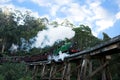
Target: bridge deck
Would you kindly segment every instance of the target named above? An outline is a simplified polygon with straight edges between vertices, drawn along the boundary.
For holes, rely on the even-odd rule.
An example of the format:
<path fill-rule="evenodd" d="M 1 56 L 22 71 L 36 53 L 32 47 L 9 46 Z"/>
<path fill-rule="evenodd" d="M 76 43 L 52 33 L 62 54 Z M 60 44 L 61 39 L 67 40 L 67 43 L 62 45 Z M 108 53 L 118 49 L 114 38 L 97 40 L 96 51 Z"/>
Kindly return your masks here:
<path fill-rule="evenodd" d="M 120 53 L 120 35 L 116 37 L 115 37 L 108 41 L 98 45 L 89 49 L 87 49 L 83 51 L 73 54 L 65 58 L 70 60 L 79 59 L 85 56 L 86 55 L 88 55 L 92 57 L 101 56 L 110 55 Z"/>

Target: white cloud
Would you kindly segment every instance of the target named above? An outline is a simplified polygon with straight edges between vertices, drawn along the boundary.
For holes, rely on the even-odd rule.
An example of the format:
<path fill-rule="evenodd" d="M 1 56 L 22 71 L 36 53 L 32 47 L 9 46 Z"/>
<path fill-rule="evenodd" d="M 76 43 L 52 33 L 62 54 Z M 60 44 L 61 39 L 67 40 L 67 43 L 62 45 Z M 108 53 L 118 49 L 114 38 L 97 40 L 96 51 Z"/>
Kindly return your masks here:
<path fill-rule="evenodd" d="M 17 0 L 19 3 L 23 3 L 25 0 Z"/>
<path fill-rule="evenodd" d="M 71 3 L 69 8 L 63 8 L 62 11 L 66 13 L 67 14 L 68 14 L 67 18 L 71 20 L 73 20 L 73 22 L 77 22 L 88 25 L 89 26 L 93 26 L 90 28 L 94 29 L 92 30 L 95 36 L 96 34 L 96 36 L 101 32 L 113 26 L 115 22 L 114 15 L 112 15 L 105 9 L 101 6 L 101 2 L 98 0 L 96 1 L 90 2 L 90 1 L 85 4 L 86 5 L 80 5 L 77 3 Z"/>
<path fill-rule="evenodd" d="M 33 16 L 37 18 L 40 17 L 38 12 L 34 12 L 31 10 L 24 7 L 14 6 L 16 5 L 10 4 L 2 4 L 1 6 L 0 4 L 0 8 L 4 9 L 2 10 L 7 9 L 8 11 L 15 12 L 17 10 L 21 11 L 23 13 L 21 14 L 26 14 L 27 11 L 29 11 L 31 16 Z"/>
<path fill-rule="evenodd" d="M 107 12 L 104 8 L 101 7 L 99 2 L 93 2 L 95 3 L 91 3 L 89 6 L 92 13 L 93 14 L 92 17 L 93 20 L 101 19 L 105 19 L 106 18 L 108 13 Z"/>
<path fill-rule="evenodd" d="M 52 1 L 48 0 L 30 0 L 33 2 L 39 5 L 40 6 L 49 8 L 48 12 L 49 11 L 50 12 L 50 16 L 54 16 L 52 17 L 56 16 L 57 11 L 60 11 L 58 10 L 62 7 L 60 6 L 67 5 L 70 3 L 71 3 L 72 0 L 62 0 L 64 1 L 58 0 L 50 0 Z"/>
<path fill-rule="evenodd" d="M 46 14 L 39 17 L 44 18 L 48 18 L 46 19 L 50 20 L 50 16 Z"/>
<path fill-rule="evenodd" d="M 0 4 L 7 3 L 11 1 L 12 0 L 0 0 Z"/>
<path fill-rule="evenodd" d="M 62 0 L 53 0 L 55 3 L 61 6 L 63 5 L 67 5 L 73 2 L 72 0 L 66 0 L 60 1 Z"/>
<path fill-rule="evenodd" d="M 114 15 L 112 15 L 105 9 L 101 6 L 101 2 L 100 1 L 96 1 L 96 2 L 89 3 L 89 5 L 91 12 L 93 15 L 91 16 L 89 16 L 88 15 L 87 20 L 91 22 L 92 26 L 92 29 L 95 29 L 93 31 L 94 35 L 97 35 L 101 32 L 113 26 L 115 22 L 114 17 Z"/>
<path fill-rule="evenodd" d="M 120 19 L 120 12 L 119 12 L 115 15 L 116 19 Z"/>
<path fill-rule="evenodd" d="M 51 14 L 50 12 L 51 16 L 56 16 L 57 10 L 58 12 L 59 6 L 57 5 L 53 5 L 50 10 Z"/>
<path fill-rule="evenodd" d="M 114 21 L 110 20 L 106 19 L 108 20 L 101 19 L 103 20 L 96 21 L 96 25 L 98 26 L 97 31 L 99 32 L 109 28 L 110 27 L 112 27 L 114 23 Z"/>
<path fill-rule="evenodd" d="M 118 6 L 120 10 L 120 0 L 116 0 L 116 3 Z"/>
<path fill-rule="evenodd" d="M 46 6 L 46 7 L 50 6 L 52 1 L 48 0 L 30 0 L 33 2 L 39 5 L 40 6 Z"/>
<path fill-rule="evenodd" d="M 30 0 L 33 2 L 39 5 L 39 6 L 50 7 L 51 6 L 52 8 L 53 4 L 56 4 L 60 6 L 64 5 L 68 4 L 67 5 L 73 1 L 71 0 L 62 0 L 64 1 L 58 0 Z"/>
<path fill-rule="evenodd" d="M 66 6 L 68 7 L 62 7 L 60 11 L 65 14 L 66 14 L 66 18 L 69 20 L 70 20 L 75 23 L 76 22 L 77 22 L 88 25 L 89 26 L 93 26 L 90 28 L 94 29 L 93 32 L 95 35 L 98 35 L 100 31 L 102 31 L 109 28 L 109 27 L 113 26 L 114 22 L 112 18 L 114 17 L 111 17 L 113 16 L 109 17 L 110 15 L 108 11 L 107 13 L 107 9 L 106 11 L 101 5 L 101 2 L 99 0 L 92 2 L 88 1 L 87 3 L 83 5 L 79 5 L 78 3 L 72 3 L 68 5 Z"/>

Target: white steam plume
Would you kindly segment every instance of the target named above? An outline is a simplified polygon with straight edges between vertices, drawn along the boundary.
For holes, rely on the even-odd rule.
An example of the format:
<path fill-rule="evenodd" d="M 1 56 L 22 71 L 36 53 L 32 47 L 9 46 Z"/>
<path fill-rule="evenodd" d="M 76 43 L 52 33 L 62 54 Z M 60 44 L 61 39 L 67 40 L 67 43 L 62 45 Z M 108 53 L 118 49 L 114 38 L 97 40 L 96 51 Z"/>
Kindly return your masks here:
<path fill-rule="evenodd" d="M 34 47 L 38 48 L 42 48 L 46 46 L 51 46 L 56 42 L 54 41 L 63 40 L 66 38 L 70 39 L 71 38 L 75 35 L 75 32 L 71 29 L 73 28 L 62 26 L 55 27 L 49 26 L 49 28 L 47 30 L 39 31 L 36 37 L 32 38 L 36 41 L 32 44 L 32 49 Z"/>
<path fill-rule="evenodd" d="M 59 50 L 59 55 L 50 55 L 48 56 L 48 60 L 51 61 L 53 60 L 57 62 L 60 60 L 64 61 L 65 57 L 69 56 L 71 54 L 63 53 L 60 51 Z"/>
<path fill-rule="evenodd" d="M 9 50 L 12 52 L 10 53 L 17 52 L 19 46 L 14 44 L 15 43 L 13 43 Z"/>

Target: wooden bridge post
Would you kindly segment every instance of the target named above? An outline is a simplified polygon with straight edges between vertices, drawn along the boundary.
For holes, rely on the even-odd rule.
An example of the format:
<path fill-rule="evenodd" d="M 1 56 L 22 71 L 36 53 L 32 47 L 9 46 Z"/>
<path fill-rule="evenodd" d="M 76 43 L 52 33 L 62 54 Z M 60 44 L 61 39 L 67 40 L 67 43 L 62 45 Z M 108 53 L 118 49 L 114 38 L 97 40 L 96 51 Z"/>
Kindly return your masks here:
<path fill-rule="evenodd" d="M 111 74 L 109 70 L 109 65 L 107 65 L 102 71 L 102 80 L 112 80 Z M 110 62 L 108 61 L 110 58 L 109 59 L 110 55 L 109 57 L 107 56 L 104 57 L 103 56 L 100 62 L 101 66 L 102 65 L 106 62 Z"/>
<path fill-rule="evenodd" d="M 57 70 L 57 66 L 58 65 L 54 66 L 54 70 L 52 75 L 54 79 L 56 76 L 55 74 Z"/>
<path fill-rule="evenodd" d="M 36 65 L 34 65 L 34 67 L 32 75 L 32 80 L 35 80 L 36 74 L 38 70 L 38 66 Z"/>
<path fill-rule="evenodd" d="M 102 80 L 107 80 L 106 77 L 106 72 L 104 68 L 102 71 Z M 105 61 L 105 58 L 102 58 L 100 61 L 100 65 L 103 65 Z"/>
<path fill-rule="evenodd" d="M 71 64 L 72 63 L 68 62 L 67 67 L 66 76 L 66 80 L 70 80 L 71 72 Z"/>
<path fill-rule="evenodd" d="M 77 80 L 81 80 L 80 77 L 81 68 L 80 70 L 81 66 L 81 60 L 80 62 L 79 60 L 78 64 L 77 68 L 78 66 L 77 73 Z"/>
<path fill-rule="evenodd" d="M 91 74 L 93 70 L 92 61 L 93 60 L 89 60 L 89 74 Z M 91 78 L 88 79 L 93 80 Z"/>
<path fill-rule="evenodd" d="M 92 61 L 89 55 L 86 55 L 83 60 L 81 65 L 81 69 L 80 76 L 78 79 L 79 80 L 91 80 L 90 76 L 89 78 L 86 77 L 92 73 Z"/>
<path fill-rule="evenodd" d="M 112 80 L 112 78 L 111 73 L 109 69 L 109 64 L 106 69 L 107 70 L 107 74 L 106 75 L 108 80 Z M 111 58 L 111 56 L 109 55 L 105 57 L 107 58 L 105 59 L 110 60 Z"/>
<path fill-rule="evenodd" d="M 54 63 L 52 64 L 51 65 L 49 77 L 49 80 L 53 80 L 52 79 L 53 76 L 52 76 L 55 64 Z"/>
<path fill-rule="evenodd" d="M 46 64 L 43 64 L 41 74 L 41 78 L 42 80 L 45 74 L 46 66 Z"/>
<path fill-rule="evenodd" d="M 62 77 L 62 80 L 70 80 L 70 79 L 71 73 L 70 75 L 71 69 L 71 63 L 70 62 L 66 62 L 65 61 L 64 66 Z"/>
<path fill-rule="evenodd" d="M 65 80 L 66 71 L 67 67 L 67 62 L 65 62 L 63 67 L 64 67 L 62 75 L 62 80 Z"/>
<path fill-rule="evenodd" d="M 26 71 L 25 72 L 27 73 L 29 69 L 29 67 L 30 66 L 26 65 Z"/>
<path fill-rule="evenodd" d="M 80 80 L 85 80 L 87 75 L 87 66 L 89 61 L 88 57 L 85 57 L 83 60 L 81 67 L 80 78 Z M 89 69 L 91 70 L 89 72 L 92 70 L 90 68 L 93 68 L 91 67 L 93 66 L 88 66 L 90 67 Z M 91 63 L 91 65 L 92 65 L 92 64 Z"/>

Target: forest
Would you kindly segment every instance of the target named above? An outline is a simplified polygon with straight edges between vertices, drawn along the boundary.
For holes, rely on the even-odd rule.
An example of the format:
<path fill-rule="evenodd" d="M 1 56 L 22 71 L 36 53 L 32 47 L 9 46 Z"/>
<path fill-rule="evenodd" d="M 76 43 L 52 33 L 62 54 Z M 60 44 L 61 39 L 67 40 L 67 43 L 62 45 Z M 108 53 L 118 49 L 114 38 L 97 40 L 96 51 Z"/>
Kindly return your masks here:
<path fill-rule="evenodd" d="M 7 14 L 1 11 L 0 12 L 0 54 L 4 56 L 4 57 L 13 56 L 22 56 L 38 54 L 43 54 L 46 52 L 50 52 L 50 51 L 55 49 L 60 46 L 65 42 L 77 42 L 77 48 L 81 49 L 79 50 L 84 50 L 92 47 L 96 45 L 104 42 L 111 39 L 107 34 L 103 32 L 103 38 L 101 39 L 93 35 L 91 28 L 89 26 L 82 24 L 81 24 L 78 26 L 76 26 L 66 19 L 61 23 L 59 25 L 59 22 L 55 21 L 51 21 L 46 18 L 36 18 L 29 14 L 31 13 L 27 11 L 26 12 L 25 14 L 17 10 L 14 12 L 9 12 L 9 15 L 7 12 Z M 41 31 L 49 30 L 48 25 L 52 26 L 52 28 L 55 28 L 63 26 L 70 28 L 76 34 L 71 38 L 65 38 L 60 40 L 56 40 L 52 45 L 48 45 L 44 43 L 46 42 L 40 43 L 44 45 L 43 47 L 39 46 L 40 47 L 32 47 L 32 44 L 36 41 L 34 37 Z M 1 63 L 0 66 L 0 80 L 31 80 L 31 72 L 27 73 L 26 74 L 25 67 L 26 66 L 24 62 L 18 63 L 11 63 L 5 62 L 7 63 Z M 111 69 L 113 80 L 119 80 L 120 78 L 120 73 L 118 69 L 119 69 L 120 65 L 120 58 L 119 60 L 120 54 L 117 55 L 113 55 L 112 58 Z M 12 44 L 13 45 L 17 47 L 14 49 L 11 48 Z M 44 37 L 46 40 L 47 38 L 49 43 L 49 39 L 45 36 Z M 44 41 L 46 41 L 45 39 Z M 95 79 L 97 80 L 97 78 Z M 54 34 L 53 35 L 54 37 Z"/>

